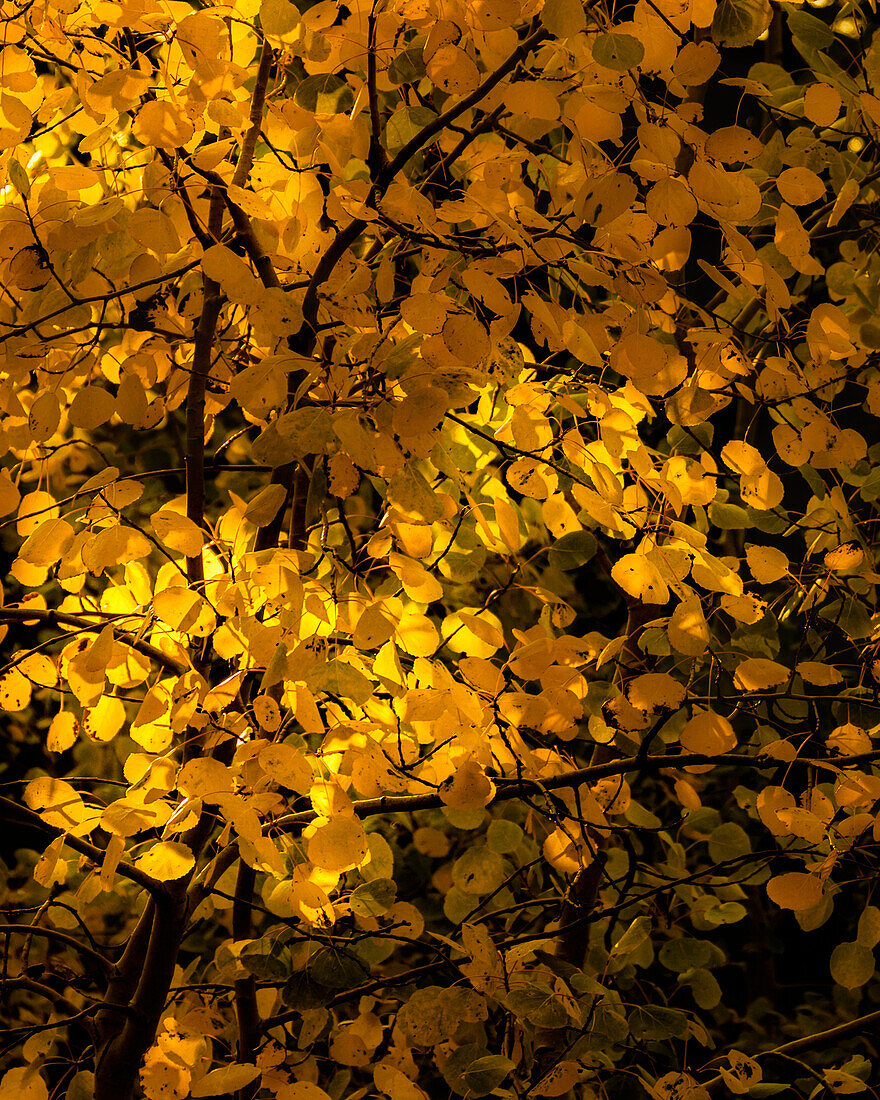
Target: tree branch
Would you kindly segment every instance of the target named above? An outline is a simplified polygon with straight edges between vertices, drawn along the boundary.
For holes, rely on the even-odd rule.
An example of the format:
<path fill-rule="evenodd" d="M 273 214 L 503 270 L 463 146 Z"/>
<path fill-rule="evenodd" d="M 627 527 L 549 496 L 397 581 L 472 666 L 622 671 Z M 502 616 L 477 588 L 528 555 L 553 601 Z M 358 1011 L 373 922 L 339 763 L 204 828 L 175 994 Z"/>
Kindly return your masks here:
<path fill-rule="evenodd" d="M 75 951 L 86 959 L 96 964 L 105 978 L 112 974 L 115 968 L 109 960 L 92 948 L 83 944 L 73 936 L 60 930 L 25 924 L 5 924 L 0 927 L 0 935 L 20 934 L 45 938 L 61 943 Z"/>
<path fill-rule="evenodd" d="M 24 609 L 1 607 L 0 612 L 0 622 L 11 622 L 28 623 L 37 620 L 42 621 L 49 625 L 59 624 L 73 626 L 85 632 L 100 632 L 104 627 L 118 618 L 130 618 L 129 614 L 109 617 L 103 616 L 100 622 L 94 623 L 83 617 L 87 613 L 75 614 L 53 610 L 35 609 Z M 189 667 L 187 663 L 177 660 L 156 647 L 128 632 L 120 631 L 115 634 L 116 640 L 128 646 L 178 675 L 187 671 Z"/>
<path fill-rule="evenodd" d="M 772 757 L 730 753 L 711 756 L 694 753 L 680 753 L 660 756 L 634 757 L 592 765 L 540 780 L 498 778 L 492 781 L 505 784 L 497 790 L 489 805 L 529 795 L 576 786 L 603 778 L 624 775 L 630 772 L 656 771 L 703 765 L 725 765 L 770 770 L 778 768 L 780 761 Z M 438 793 L 411 795 L 388 795 L 354 801 L 352 811 L 359 818 L 437 808 L 445 804 Z M 836 772 L 846 767 L 880 760 L 880 750 L 835 760 L 826 760 L 814 758 L 798 758 L 787 763 L 788 767 L 824 767 Z M 289 829 L 308 824 L 320 816 L 317 811 L 307 810 L 283 816 L 266 825 L 267 832 L 277 828 Z"/>
<path fill-rule="evenodd" d="M 106 854 L 102 849 L 78 837 L 73 836 L 45 822 L 39 814 L 5 797 L 0 796 L 0 819 L 36 828 L 55 837 L 65 835 L 65 845 L 87 858 L 99 867 L 102 863 Z M 154 879 L 129 863 L 120 860 L 116 869 L 119 874 L 150 892 L 155 897 L 165 897 L 167 892 L 164 884 Z"/>

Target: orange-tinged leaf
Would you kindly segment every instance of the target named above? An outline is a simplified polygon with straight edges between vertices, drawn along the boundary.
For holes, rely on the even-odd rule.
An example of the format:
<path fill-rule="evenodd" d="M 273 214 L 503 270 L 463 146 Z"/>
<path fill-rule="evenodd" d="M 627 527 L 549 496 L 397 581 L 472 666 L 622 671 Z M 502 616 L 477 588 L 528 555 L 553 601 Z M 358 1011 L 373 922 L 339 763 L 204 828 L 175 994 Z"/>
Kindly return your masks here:
<path fill-rule="evenodd" d="M 681 746 L 687 751 L 710 756 L 718 755 L 728 752 L 735 747 L 737 742 L 736 735 L 728 719 L 712 711 L 699 711 L 694 714 L 685 725 L 680 735 Z"/>
<path fill-rule="evenodd" d="M 831 126 L 838 116 L 842 106 L 842 99 L 836 88 L 821 82 L 817 82 L 807 86 L 804 96 L 804 112 L 806 117 L 817 125 L 826 126 Z"/>
<path fill-rule="evenodd" d="M 307 1081 L 296 1081 L 279 1085 L 276 1094 L 276 1100 L 331 1100 L 328 1093 L 317 1085 Z"/>
<path fill-rule="evenodd" d="M 810 169 L 800 166 L 786 168 L 776 179 L 776 187 L 784 201 L 794 206 L 805 205 L 817 201 L 825 195 L 826 190 L 825 185 L 817 174 Z"/>
<path fill-rule="evenodd" d="M 839 669 L 834 666 L 814 661 L 801 661 L 796 666 L 796 670 L 806 682 L 819 686 L 826 687 L 842 683 L 844 678 Z"/>
<path fill-rule="evenodd" d="M 18 488 L 12 480 L 9 473 L 5 468 L 0 471 L 0 515 L 7 515 L 18 508 L 21 497 Z"/>
<path fill-rule="evenodd" d="M 765 658 L 751 658 L 742 662 L 737 668 L 734 674 L 734 684 L 742 691 L 761 691 L 776 687 L 787 682 L 790 676 L 790 670 L 781 664 Z"/>
<path fill-rule="evenodd" d="M 37 1065 L 30 1064 L 23 1067 L 14 1068 L 5 1073 L 0 1081 L 0 1100 L 49 1100 L 49 1091 L 38 1071 Z"/>
<path fill-rule="evenodd" d="M 771 878 L 766 885 L 768 896 L 781 908 L 798 911 L 812 908 L 822 900 L 822 881 L 815 875 L 802 872 L 789 872 Z"/>

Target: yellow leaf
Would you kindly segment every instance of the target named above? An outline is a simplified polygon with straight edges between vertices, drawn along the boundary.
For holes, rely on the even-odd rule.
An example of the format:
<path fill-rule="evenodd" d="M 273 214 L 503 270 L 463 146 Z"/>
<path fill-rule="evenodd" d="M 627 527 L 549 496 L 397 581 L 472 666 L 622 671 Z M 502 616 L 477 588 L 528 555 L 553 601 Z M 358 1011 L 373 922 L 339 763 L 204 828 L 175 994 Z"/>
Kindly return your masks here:
<path fill-rule="evenodd" d="M 269 695 L 261 694 L 255 698 L 252 705 L 255 717 L 260 727 L 267 732 L 274 733 L 280 728 L 282 721 L 281 711 L 278 702 Z"/>
<path fill-rule="evenodd" d="M 216 616 L 208 604 L 199 594 L 184 586 L 176 586 L 157 592 L 153 599 L 153 609 L 156 615 L 175 631 L 204 637 L 212 633 L 216 623 Z"/>
<path fill-rule="evenodd" d="M 488 805 L 495 793 L 495 786 L 475 760 L 469 756 L 465 761 L 457 766 L 453 775 L 441 784 L 439 794 L 445 805 L 457 810 L 476 810 Z"/>
<path fill-rule="evenodd" d="M 695 598 L 679 603 L 673 612 L 667 627 L 667 633 L 670 643 L 676 651 L 686 656 L 697 657 L 703 654 L 708 646 L 710 638 L 708 626 L 699 600 Z"/>
<path fill-rule="evenodd" d="M 458 612 L 445 617 L 441 628 L 444 644 L 453 652 L 472 657 L 489 658 L 504 646 L 504 638 L 500 620 L 493 613 L 480 609 L 462 609 Z"/>
<path fill-rule="evenodd" d="M 133 126 L 133 134 L 142 144 L 170 150 L 187 144 L 194 134 L 193 126 L 181 109 L 167 101 L 152 100 L 147 102 L 140 108 Z"/>
<path fill-rule="evenodd" d="M 416 562 L 397 553 L 390 553 L 388 557 L 388 564 L 398 577 L 403 588 L 409 598 L 421 604 L 429 604 L 442 598 L 443 588 L 440 582 L 422 566 Z"/>
<path fill-rule="evenodd" d="M 744 661 L 739 665 L 734 674 L 734 685 L 744 691 L 759 691 L 766 690 L 784 683 L 789 679 L 790 670 L 781 664 L 765 658 L 752 658 Z"/>
<path fill-rule="evenodd" d="M 56 884 L 64 884 L 67 872 L 67 861 L 60 858 L 60 854 L 66 838 L 62 835 L 55 838 L 47 847 L 34 867 L 33 876 L 38 885 L 48 889 Z"/>
<path fill-rule="evenodd" d="M 195 860 L 191 850 L 185 845 L 179 842 L 161 841 L 154 845 L 138 859 L 136 865 L 143 872 L 160 881 L 176 880 L 186 875 L 194 866 Z"/>
<path fill-rule="evenodd" d="M 164 509 L 152 514 L 151 524 L 159 540 L 170 549 L 189 557 L 194 557 L 201 552 L 204 541 L 204 532 L 189 518 L 169 509 Z"/>
<path fill-rule="evenodd" d="M 764 546 L 749 546 L 746 551 L 746 558 L 753 576 L 759 584 L 771 584 L 788 573 L 789 562 L 785 554 L 776 548 Z"/>
<path fill-rule="evenodd" d="M 394 632 L 394 624 L 382 612 L 378 604 L 366 608 L 359 618 L 352 635 L 352 641 L 357 648 L 363 650 L 378 648 L 390 639 Z"/>
<path fill-rule="evenodd" d="M 74 745 L 77 739 L 79 724 L 74 715 L 68 711 L 62 711 L 53 717 L 47 733 L 47 749 L 51 752 L 65 752 Z"/>
<path fill-rule="evenodd" d="M 364 862 L 369 850 L 366 833 L 360 821 L 352 817 L 338 817 L 318 827 L 307 843 L 307 856 L 315 866 L 337 874 L 355 868 Z"/>
<path fill-rule="evenodd" d="M 92 741 L 101 743 L 110 741 L 119 733 L 125 721 L 125 709 L 121 700 L 112 696 L 102 695 L 95 705 L 84 709 L 83 718 L 83 731 Z"/>
<path fill-rule="evenodd" d="M 426 616 L 411 608 L 406 608 L 401 618 L 395 633 L 396 639 L 401 649 L 413 656 L 422 657 L 429 657 L 436 651 L 440 643 L 440 635 L 433 621 Z"/>
<path fill-rule="evenodd" d="M 669 599 L 669 590 L 658 569 L 644 554 L 633 553 L 624 555 L 612 566 L 612 578 L 619 587 L 631 597 L 647 604 L 665 604 Z"/>
<path fill-rule="evenodd" d="M 213 1070 L 200 1079 L 193 1083 L 189 1092 L 190 1097 L 197 1098 L 217 1096 L 232 1093 L 244 1088 L 261 1076 L 262 1072 L 261 1068 L 250 1064 L 232 1064 Z"/>
<path fill-rule="evenodd" d="M 17 667 L 13 667 L 0 677 L 0 710 L 15 712 L 23 710 L 29 705 L 32 693 L 32 684 Z"/>
<path fill-rule="evenodd" d="M 309 792 L 314 781 L 314 773 L 305 755 L 294 746 L 284 743 L 272 743 L 261 749 L 258 758 L 259 765 L 273 781 L 289 789 L 305 794 Z"/>
<path fill-rule="evenodd" d="M 92 574 L 99 576 L 105 569 L 148 556 L 154 547 L 139 530 L 118 524 L 98 531 L 86 544 L 82 550 L 83 563 Z"/>
<path fill-rule="evenodd" d="M 755 447 L 743 441 L 735 440 L 726 444 L 721 452 L 721 456 L 729 468 L 740 474 L 751 475 L 759 474 L 766 466 L 766 461 Z"/>
<path fill-rule="evenodd" d="M 743 476 L 741 480 L 741 494 L 744 502 L 761 511 L 768 511 L 776 507 L 782 502 L 784 494 L 783 483 L 777 474 L 765 468 L 759 472 Z"/>
<path fill-rule="evenodd" d="M 767 893 L 771 900 L 781 908 L 798 911 L 812 908 L 822 900 L 822 883 L 816 875 L 800 872 L 790 872 L 771 878 L 766 885 Z"/>
<path fill-rule="evenodd" d="M 823 560 L 826 567 L 834 572 L 843 572 L 855 568 L 860 565 L 864 559 L 864 552 L 858 544 L 851 542 L 842 545 L 826 553 Z"/>
<path fill-rule="evenodd" d="M 647 673 L 636 677 L 626 683 L 625 692 L 627 700 L 634 706 L 647 711 L 675 709 L 685 700 L 686 686 L 666 673 Z"/>
<path fill-rule="evenodd" d="M 234 792 L 231 772 L 227 766 L 218 760 L 207 756 L 187 761 L 180 770 L 177 781 L 178 790 L 193 798 L 200 798 L 208 802 L 215 801 L 215 796 Z"/>

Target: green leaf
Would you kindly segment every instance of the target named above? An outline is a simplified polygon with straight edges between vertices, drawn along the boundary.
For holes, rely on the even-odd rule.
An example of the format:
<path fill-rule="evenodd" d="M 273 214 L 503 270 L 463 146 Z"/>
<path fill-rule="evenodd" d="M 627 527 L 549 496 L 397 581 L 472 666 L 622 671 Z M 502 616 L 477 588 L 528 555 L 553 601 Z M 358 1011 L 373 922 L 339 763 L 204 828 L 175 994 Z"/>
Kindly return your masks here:
<path fill-rule="evenodd" d="M 592 45 L 593 60 L 605 68 L 618 72 L 623 72 L 635 67 L 642 61 L 645 52 L 643 43 L 637 38 L 626 33 L 611 32 L 601 34 L 594 39 Z"/>
<path fill-rule="evenodd" d="M 548 554 L 548 560 L 550 565 L 563 571 L 575 571 L 591 560 L 597 552 L 598 544 L 594 535 L 590 531 L 584 530 L 569 533 L 559 538 L 550 548 Z"/>
<path fill-rule="evenodd" d="M 875 964 L 873 951 L 857 942 L 843 942 L 834 948 L 830 961 L 831 976 L 837 984 L 848 989 L 856 989 L 866 984 L 874 974 Z"/>
<path fill-rule="evenodd" d="M 515 1067 L 514 1063 L 502 1055 L 486 1055 L 472 1062 L 463 1075 L 463 1080 L 467 1087 L 468 1096 L 483 1097 L 498 1087 Z"/>
<path fill-rule="evenodd" d="M 281 999 L 285 1005 L 303 1012 L 323 1007 L 328 1000 L 330 995 L 327 987 L 318 983 L 313 979 L 308 971 L 295 971 L 281 989 Z"/>
<path fill-rule="evenodd" d="M 695 1001 L 700 1008 L 707 1010 L 717 1007 L 721 1000 L 722 992 L 720 985 L 712 973 L 705 969 L 698 969 L 691 972 L 682 974 L 679 979 L 683 985 L 687 985 L 691 988 Z"/>
<path fill-rule="evenodd" d="M 687 1017 L 684 1012 L 659 1006 L 639 1006 L 629 1014 L 629 1031 L 636 1040 L 663 1040 L 685 1036 L 687 1029 Z"/>
<path fill-rule="evenodd" d="M 637 949 L 649 937 L 652 926 L 651 918 L 646 916 L 636 917 L 613 946 L 611 950 L 611 956 L 624 957 Z"/>
<path fill-rule="evenodd" d="M 335 659 L 319 664 L 309 671 L 304 680 L 312 692 L 323 692 L 353 701 L 358 705 L 362 705 L 371 697 L 374 685 L 365 675 L 343 660 Z"/>
<path fill-rule="evenodd" d="M 426 107 L 418 105 L 401 107 L 391 115 L 386 124 L 385 133 L 386 145 L 390 151 L 396 151 L 400 149 L 416 136 L 431 122 L 437 117 L 436 113 Z"/>
<path fill-rule="evenodd" d="M 376 917 L 384 914 L 393 903 L 396 897 L 397 887 L 393 880 L 386 878 L 379 878 L 363 884 L 355 889 L 349 900 L 352 911 L 358 916 L 365 917 Z"/>
<path fill-rule="evenodd" d="M 502 855 L 515 852 L 524 839 L 523 830 L 515 822 L 499 819 L 491 822 L 487 830 L 487 845 L 495 853 Z"/>
<path fill-rule="evenodd" d="M 770 24 L 773 12 L 769 0 L 720 0 L 714 15 L 711 31 L 713 41 L 719 46 L 742 47 L 753 45 Z"/>
<path fill-rule="evenodd" d="M 287 464 L 297 459 L 302 459 L 309 455 L 324 452 L 333 438 L 332 422 L 324 410 L 305 407 L 283 415 L 268 425 L 254 442 L 252 449 L 254 461 L 275 467 Z"/>
<path fill-rule="evenodd" d="M 504 1003 L 519 1017 L 526 1020 L 534 1026 L 549 1029 L 563 1028 L 572 1022 L 570 1016 L 556 994 L 540 983 L 532 981 L 511 991 Z"/>
<path fill-rule="evenodd" d="M 275 980 L 288 978 L 291 970 L 291 959 L 286 949 L 273 938 L 267 936 L 260 939 L 255 940 L 243 949 L 240 956 L 240 961 L 255 978 L 262 980 Z"/>
<path fill-rule="evenodd" d="M 799 9 L 787 8 L 787 15 L 788 26 L 793 36 L 800 38 L 806 45 L 819 50 L 825 49 L 835 41 L 835 36 L 828 24 L 810 13 Z"/>
<path fill-rule="evenodd" d="M 285 37 L 299 27 L 301 23 L 300 13 L 296 6 L 288 0 L 262 0 L 260 7 L 260 21 L 262 29 L 266 35 L 278 37 Z"/>
<path fill-rule="evenodd" d="M 734 822 L 726 822 L 713 831 L 709 839 L 708 845 L 710 858 L 716 863 L 746 855 L 751 852 L 751 842 L 745 830 Z"/>
<path fill-rule="evenodd" d="M 418 46 L 407 49 L 396 55 L 389 66 L 387 75 L 390 82 L 395 85 L 412 84 L 421 79 L 426 73 L 424 58 L 424 51 L 422 47 Z"/>
<path fill-rule="evenodd" d="M 310 961 L 309 968 L 312 979 L 323 986 L 335 989 L 350 988 L 362 983 L 368 975 L 368 971 L 364 964 L 350 952 L 332 947 L 327 947 L 318 951 Z"/>
<path fill-rule="evenodd" d="M 354 104 L 354 92 L 344 79 L 336 74 L 330 74 L 318 74 L 308 77 L 298 85 L 294 94 L 294 100 L 299 107 L 318 114 L 338 114 L 348 112 Z"/>
<path fill-rule="evenodd" d="M 750 525 L 746 509 L 736 504 L 714 502 L 709 505 L 708 512 L 710 520 L 713 524 L 723 530 L 731 530 L 748 529 Z"/>
<path fill-rule="evenodd" d="M 505 876 L 504 863 L 502 857 L 486 847 L 471 847 L 454 862 L 452 870 L 452 878 L 455 885 L 466 894 L 475 895 L 484 895 L 490 893 L 501 885 Z"/>
<path fill-rule="evenodd" d="M 712 951 L 710 943 L 705 940 L 690 938 L 682 938 L 668 941 L 661 947 L 658 954 L 659 960 L 665 967 L 676 972 L 681 973 L 690 969 L 704 967 L 711 957 Z"/>
<path fill-rule="evenodd" d="M 9 179 L 16 191 L 25 198 L 29 197 L 30 191 L 30 180 L 26 170 L 13 156 L 9 160 L 7 168 Z"/>

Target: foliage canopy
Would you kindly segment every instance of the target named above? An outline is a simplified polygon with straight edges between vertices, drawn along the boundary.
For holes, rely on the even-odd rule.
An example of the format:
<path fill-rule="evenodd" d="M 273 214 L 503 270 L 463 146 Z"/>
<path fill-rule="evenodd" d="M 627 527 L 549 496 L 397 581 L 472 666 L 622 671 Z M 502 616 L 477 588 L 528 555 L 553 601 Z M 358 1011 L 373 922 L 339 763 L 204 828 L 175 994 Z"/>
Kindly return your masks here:
<path fill-rule="evenodd" d="M 413 0 L 193 3 L 171 0 L 0 2 L 0 521 L 9 574 L 2 603 L 5 857 L 2 1098 L 276 1097 L 280 1100 L 593 1097 L 701 1100 L 717 1094 L 863 1092 L 871 1072 L 866 1028 L 877 1022 L 878 866 L 880 625 L 876 597 L 880 486 L 877 235 L 880 39 L 858 3 L 771 4 L 768 0 Z"/>

